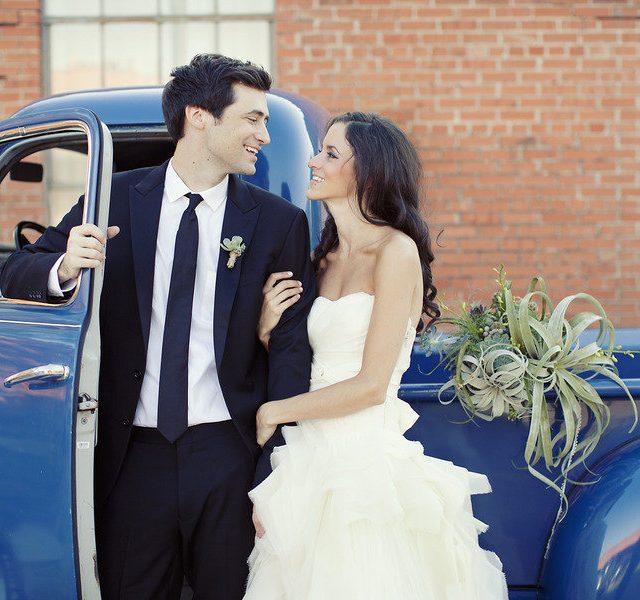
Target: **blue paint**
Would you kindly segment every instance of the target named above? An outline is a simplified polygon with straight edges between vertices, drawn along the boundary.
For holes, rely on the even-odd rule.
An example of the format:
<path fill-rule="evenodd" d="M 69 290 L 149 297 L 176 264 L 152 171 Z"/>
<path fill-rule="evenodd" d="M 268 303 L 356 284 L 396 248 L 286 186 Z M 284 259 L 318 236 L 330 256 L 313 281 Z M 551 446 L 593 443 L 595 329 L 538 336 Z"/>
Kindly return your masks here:
<path fill-rule="evenodd" d="M 572 507 L 566 518 L 561 524 L 551 546 L 549 559 L 544 571 L 542 581 L 544 591 L 541 600 L 559 600 L 570 596 L 586 600 L 625 600 L 640 597 L 640 456 L 640 440 L 637 439 L 615 453 L 606 457 L 595 467 L 599 479 L 596 485 L 577 488 L 572 493 Z M 595 480 L 595 476 L 587 475 L 583 481 L 590 482 Z"/>

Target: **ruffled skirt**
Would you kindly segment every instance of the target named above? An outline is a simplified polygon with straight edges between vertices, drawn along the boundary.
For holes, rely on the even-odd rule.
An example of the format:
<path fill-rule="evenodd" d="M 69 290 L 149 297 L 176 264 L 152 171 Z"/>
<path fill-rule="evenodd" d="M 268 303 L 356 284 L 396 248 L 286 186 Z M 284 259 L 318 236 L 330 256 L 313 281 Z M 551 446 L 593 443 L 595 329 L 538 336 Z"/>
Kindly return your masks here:
<path fill-rule="evenodd" d="M 331 420 L 310 422 L 283 429 L 287 444 L 276 449 L 272 455 L 273 473 L 250 493 L 258 516 L 266 531 L 249 558 L 250 572 L 245 600 L 507 600 L 507 591 L 501 563 L 495 554 L 482 550 L 478 544 L 478 533 L 487 529 L 484 524 L 473 517 L 469 495 L 491 491 L 487 478 L 445 461 L 424 455 L 421 444 L 407 440 L 400 432 L 383 427 L 364 427 L 347 419 L 334 420 L 340 427 L 331 427 Z"/>

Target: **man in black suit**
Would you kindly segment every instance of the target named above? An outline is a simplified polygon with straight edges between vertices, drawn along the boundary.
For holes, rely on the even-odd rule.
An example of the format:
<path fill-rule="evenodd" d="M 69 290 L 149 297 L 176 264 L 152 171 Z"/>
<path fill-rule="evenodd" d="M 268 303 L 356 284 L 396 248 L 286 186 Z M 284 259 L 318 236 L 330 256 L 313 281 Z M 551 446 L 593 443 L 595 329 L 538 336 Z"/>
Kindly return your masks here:
<path fill-rule="evenodd" d="M 310 263 L 308 227 L 304 212 L 280 198 L 240 180 L 234 173 L 254 174 L 258 151 L 269 142 L 266 92 L 272 83 L 268 74 L 257 66 L 217 55 L 197 55 L 190 64 L 175 69 L 163 93 L 163 109 L 169 132 L 177 143 L 174 156 L 163 166 L 113 174 L 108 232 L 82 222 L 83 197 L 56 227 L 49 227 L 38 242 L 11 256 L 2 273 L 0 288 L 6 297 L 30 298 L 36 291 L 53 302 L 69 296 L 82 269 L 100 265 L 109 236 L 100 314 L 102 355 L 99 406 L 99 441 L 96 451 L 96 523 L 100 580 L 103 599 L 177 599 L 185 575 L 198 599 L 233 600 L 242 598 L 254 533 L 247 491 L 268 474 L 271 449 L 283 441 L 279 434 L 261 451 L 255 440 L 255 413 L 264 401 L 289 397 L 308 390 L 311 356 L 306 330 L 306 318 L 315 294 L 314 274 Z M 301 300 L 289 309 L 270 337 L 268 359 L 256 336 L 264 283 L 271 271 L 291 271 L 303 288 Z M 237 236 L 230 250 L 220 247 L 220 241 Z"/>

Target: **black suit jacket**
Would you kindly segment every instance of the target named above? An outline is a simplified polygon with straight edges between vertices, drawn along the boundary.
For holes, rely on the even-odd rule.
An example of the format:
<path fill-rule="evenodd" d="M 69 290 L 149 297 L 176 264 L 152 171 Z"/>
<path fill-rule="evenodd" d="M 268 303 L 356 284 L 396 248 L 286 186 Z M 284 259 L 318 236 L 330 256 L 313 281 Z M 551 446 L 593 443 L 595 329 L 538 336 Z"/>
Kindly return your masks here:
<path fill-rule="evenodd" d="M 284 398 L 307 391 L 309 386 L 311 354 L 307 334 L 306 319 L 315 295 L 315 279 L 309 256 L 309 233 L 305 213 L 281 198 L 231 175 L 221 237 L 241 236 L 247 248 L 232 269 L 227 268 L 227 252 L 220 250 L 215 297 L 197 300 L 210 303 L 214 314 L 214 337 L 215 357 L 221 388 L 234 424 L 257 463 L 256 482 L 261 481 L 270 472 L 269 457 L 273 447 L 284 442 L 279 430 L 261 452 L 256 443 L 255 414 L 264 401 Z M 104 501 L 115 483 L 126 452 L 144 374 L 150 323 L 156 241 L 167 162 L 161 166 L 113 174 L 109 224 L 120 226 L 120 233 L 108 242 L 104 282 L 100 305 L 101 357 L 98 445 L 96 451 L 96 504 Z M 48 228 L 38 241 L 9 257 L 0 277 L 0 288 L 5 297 L 59 301 L 49 296 L 47 282 L 50 269 L 65 250 L 70 229 L 82 222 L 83 202 L 81 198 L 57 226 Z M 255 334 L 262 301 L 262 287 L 270 272 L 290 270 L 302 283 L 305 290 L 300 301 L 287 310 L 271 336 L 268 357 Z"/>

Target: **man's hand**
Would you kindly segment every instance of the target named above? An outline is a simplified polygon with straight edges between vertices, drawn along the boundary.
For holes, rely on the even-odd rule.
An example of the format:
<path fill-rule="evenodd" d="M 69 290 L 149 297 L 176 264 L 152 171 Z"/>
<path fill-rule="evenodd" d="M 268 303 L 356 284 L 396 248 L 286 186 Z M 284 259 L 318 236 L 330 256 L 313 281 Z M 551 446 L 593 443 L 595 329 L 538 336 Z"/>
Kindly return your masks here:
<path fill-rule="evenodd" d="M 255 507 L 253 508 L 252 517 L 253 523 L 256 531 L 256 535 L 258 538 L 262 538 L 265 532 L 265 530 L 262 524 L 259 520 L 256 512 Z"/>
<path fill-rule="evenodd" d="M 106 241 L 116 236 L 120 230 L 117 226 L 108 227 L 106 234 L 94 224 L 85 224 L 71 228 L 65 256 L 58 269 L 58 278 L 61 285 L 72 279 L 77 279 L 82 268 L 94 268 L 100 265 L 105 257 L 105 249 Z"/>

